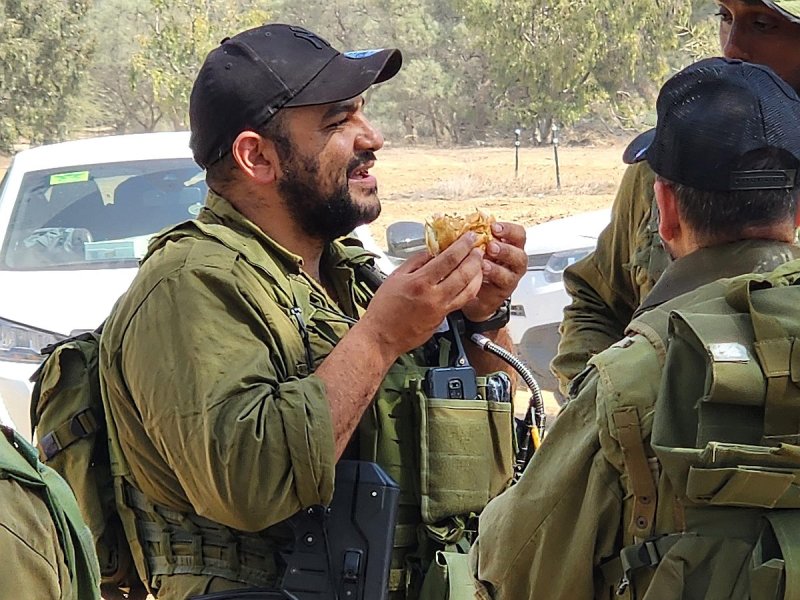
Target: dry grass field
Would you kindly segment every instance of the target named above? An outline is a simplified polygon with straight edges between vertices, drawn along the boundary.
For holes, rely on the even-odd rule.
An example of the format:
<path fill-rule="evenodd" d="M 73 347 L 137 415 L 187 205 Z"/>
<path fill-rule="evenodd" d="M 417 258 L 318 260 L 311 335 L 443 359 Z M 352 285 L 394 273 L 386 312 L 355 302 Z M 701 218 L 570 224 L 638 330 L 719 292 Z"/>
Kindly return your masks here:
<path fill-rule="evenodd" d="M 514 177 L 514 148 L 471 148 L 393 147 L 389 144 L 377 154 L 378 160 L 372 172 L 377 176 L 383 208 L 382 215 L 371 227 L 375 240 L 385 248 L 385 229 L 390 223 L 401 220 L 422 220 L 437 212 L 470 212 L 478 207 L 492 212 L 498 219 L 529 225 L 610 205 L 624 168 L 620 158 L 625 144 L 616 140 L 594 146 L 559 147 L 561 189 L 557 190 L 553 147 L 520 148 L 518 177 Z M 0 177 L 5 172 L 9 159 L 0 155 Z"/>
<path fill-rule="evenodd" d="M 624 169 L 621 159 L 624 144 L 618 143 L 591 147 L 559 147 L 561 189 L 557 190 L 553 147 L 521 148 L 519 174 L 514 176 L 514 148 L 385 148 L 377 154 L 378 160 L 372 172 L 377 176 L 383 210 L 381 216 L 371 227 L 376 241 L 385 246 L 385 228 L 394 221 L 404 220 L 423 221 L 435 212 L 470 212 L 476 208 L 487 209 L 500 220 L 514 221 L 526 226 L 577 213 L 603 208 L 610 205 Z"/>

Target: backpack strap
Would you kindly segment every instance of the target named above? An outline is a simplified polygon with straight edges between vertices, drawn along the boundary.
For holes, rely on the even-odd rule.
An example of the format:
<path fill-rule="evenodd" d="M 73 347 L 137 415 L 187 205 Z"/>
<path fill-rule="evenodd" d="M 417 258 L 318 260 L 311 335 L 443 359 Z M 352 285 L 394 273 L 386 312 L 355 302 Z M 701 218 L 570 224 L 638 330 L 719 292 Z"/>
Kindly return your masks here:
<path fill-rule="evenodd" d="M 674 534 L 667 534 L 647 539 L 641 542 L 624 547 L 620 552 L 619 558 L 609 562 L 608 565 L 604 565 L 602 569 L 608 581 L 614 581 L 614 579 L 608 579 L 608 575 L 621 577 L 620 583 L 616 592 L 618 596 L 624 596 L 628 590 L 634 573 L 640 569 L 657 567 L 663 558 L 681 539 L 695 534 L 689 533 L 676 533 Z"/>
<path fill-rule="evenodd" d="M 634 498 L 631 522 L 628 527 L 634 538 L 650 538 L 654 527 L 657 499 L 655 483 L 643 442 L 643 435 L 639 423 L 639 419 L 636 407 L 630 406 L 617 409 L 611 414 L 617 431 L 618 441 L 622 451 L 625 468 L 630 480 Z"/>
<path fill-rule="evenodd" d="M 63 450 L 72 444 L 97 432 L 102 428 L 102 422 L 91 408 L 86 408 L 73 415 L 68 421 L 62 424 L 54 430 L 49 432 L 40 439 L 37 446 L 45 461 L 49 461 Z"/>

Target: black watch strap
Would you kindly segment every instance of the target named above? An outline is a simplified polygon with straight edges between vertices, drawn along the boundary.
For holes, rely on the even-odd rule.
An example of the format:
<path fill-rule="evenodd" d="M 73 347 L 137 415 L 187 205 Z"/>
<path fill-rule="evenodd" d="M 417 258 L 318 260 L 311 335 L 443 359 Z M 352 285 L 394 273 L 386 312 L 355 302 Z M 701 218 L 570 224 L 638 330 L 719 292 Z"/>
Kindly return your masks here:
<path fill-rule="evenodd" d="M 500 329 L 509 323 L 510 315 L 510 298 L 506 298 L 501 305 L 493 315 L 484 321 L 476 322 L 471 321 L 465 318 L 464 320 L 466 333 L 469 334 L 486 332 Z"/>

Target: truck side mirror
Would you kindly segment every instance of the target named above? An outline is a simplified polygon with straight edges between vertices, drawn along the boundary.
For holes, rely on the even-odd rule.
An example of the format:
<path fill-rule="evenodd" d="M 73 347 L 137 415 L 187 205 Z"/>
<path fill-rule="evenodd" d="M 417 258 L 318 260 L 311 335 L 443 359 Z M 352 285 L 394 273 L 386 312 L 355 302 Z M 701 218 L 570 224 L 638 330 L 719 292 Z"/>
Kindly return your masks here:
<path fill-rule="evenodd" d="M 390 224 L 386 230 L 387 248 L 387 254 L 393 257 L 404 259 L 419 251 L 425 250 L 425 232 L 423 223 L 407 221 L 400 221 Z"/>

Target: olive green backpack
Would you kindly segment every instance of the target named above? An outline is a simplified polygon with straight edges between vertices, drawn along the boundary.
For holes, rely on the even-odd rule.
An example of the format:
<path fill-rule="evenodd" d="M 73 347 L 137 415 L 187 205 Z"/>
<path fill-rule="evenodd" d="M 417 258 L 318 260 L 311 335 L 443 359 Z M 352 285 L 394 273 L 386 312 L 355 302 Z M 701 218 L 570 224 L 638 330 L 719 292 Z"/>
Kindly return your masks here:
<path fill-rule="evenodd" d="M 635 320 L 630 329 L 642 333 L 665 350 L 663 373 L 655 406 L 621 396 L 609 408 L 608 433 L 618 442 L 624 458 L 624 483 L 628 491 L 625 503 L 621 557 L 603 568 L 609 597 L 676 599 L 687 598 L 776 600 L 782 598 L 800 598 L 800 261 L 792 261 L 767 276 L 752 275 L 716 282 Z M 668 334 L 663 336 L 665 319 L 668 323 Z"/>
<path fill-rule="evenodd" d="M 97 331 L 83 333 L 49 346 L 42 351 L 47 358 L 33 376 L 34 387 L 31 402 L 31 424 L 38 440 L 40 460 L 59 473 L 71 487 L 78 501 L 82 515 L 92 534 L 100 566 L 103 596 L 108 600 L 118 598 L 145 599 L 146 593 L 138 578 L 116 506 L 105 425 L 105 418 L 99 384 L 98 355 L 101 326 Z"/>

